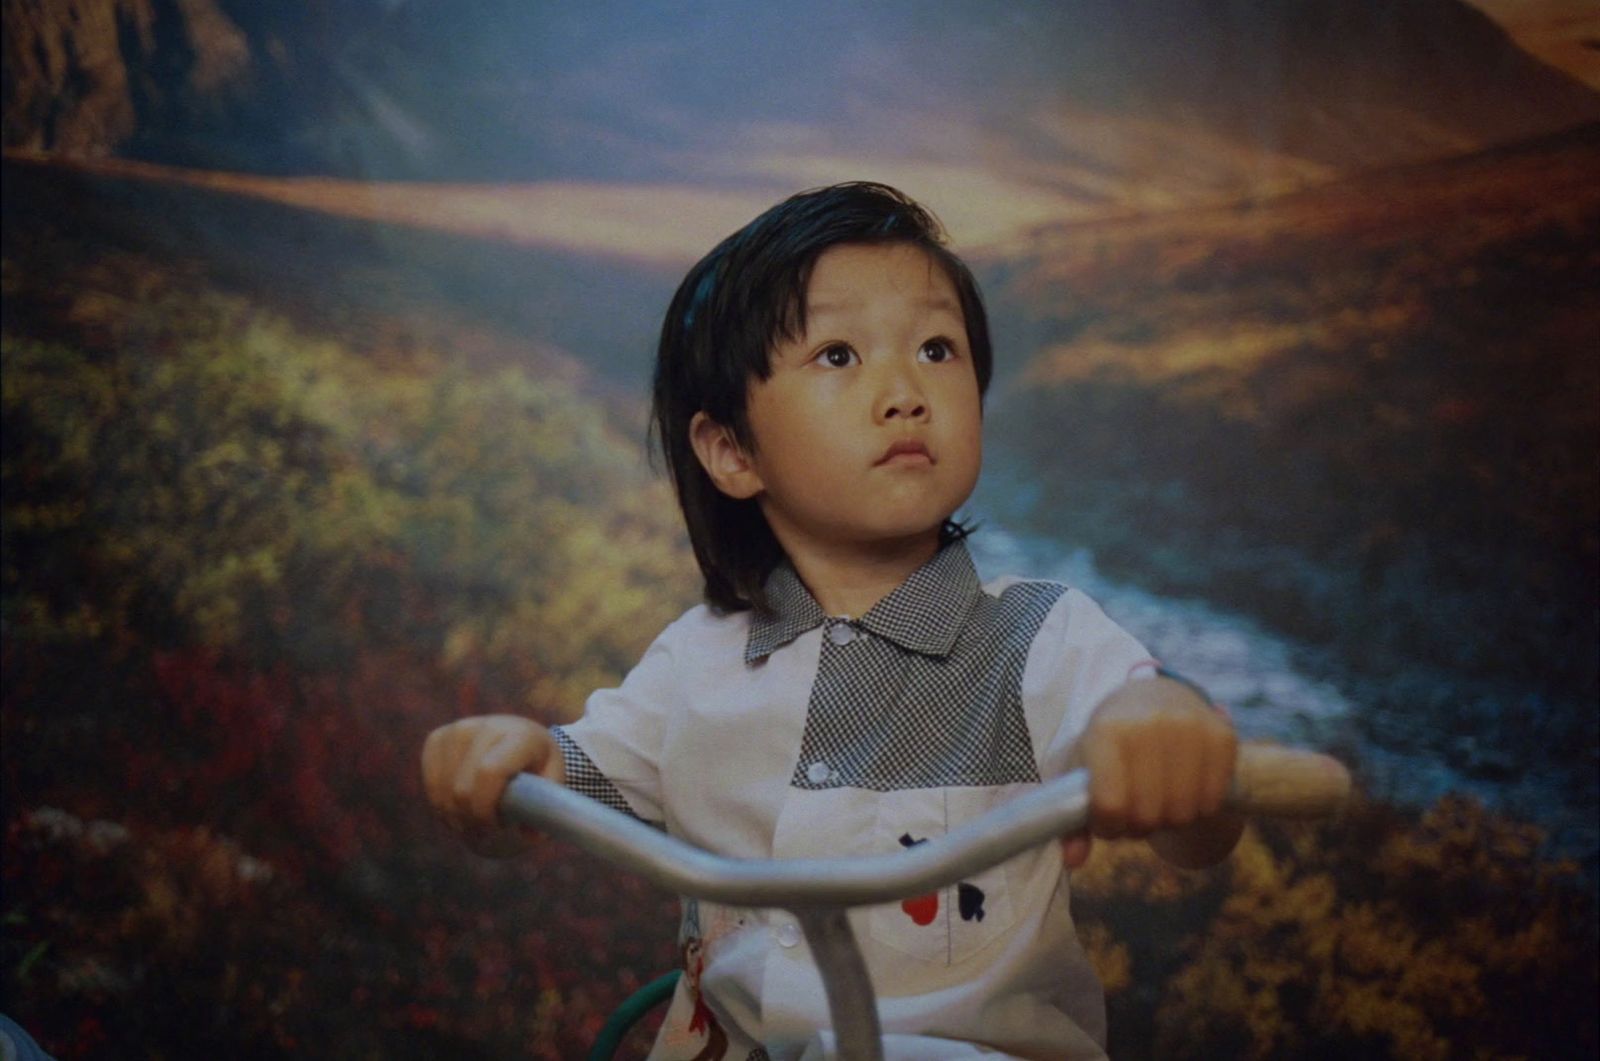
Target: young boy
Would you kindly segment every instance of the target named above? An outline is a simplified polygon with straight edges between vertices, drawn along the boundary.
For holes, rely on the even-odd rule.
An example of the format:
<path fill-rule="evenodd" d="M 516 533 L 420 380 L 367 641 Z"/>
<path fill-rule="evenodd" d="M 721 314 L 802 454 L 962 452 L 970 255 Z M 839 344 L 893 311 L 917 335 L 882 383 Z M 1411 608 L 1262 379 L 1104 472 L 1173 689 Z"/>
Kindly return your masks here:
<path fill-rule="evenodd" d="M 654 389 L 654 422 L 706 584 L 706 601 L 664 630 L 618 689 L 595 692 L 579 722 L 552 729 L 510 715 L 462 720 L 432 733 L 422 756 L 427 792 L 440 813 L 482 849 L 506 847 L 495 809 L 509 777 L 527 770 L 572 787 L 722 856 L 796 858 L 887 853 L 939 836 L 1016 793 L 1080 765 L 1090 768 L 1093 835 L 1146 837 L 1166 858 L 1185 867 L 1212 864 L 1233 849 L 1241 823 L 1221 810 L 1237 748 L 1231 724 L 1189 685 L 1163 675 L 1146 651 L 1080 593 L 1055 583 L 1003 579 L 980 586 L 954 516 L 979 476 L 982 397 L 992 371 L 987 319 L 975 282 L 928 213 L 891 187 L 857 182 L 805 193 L 779 204 L 721 243 L 684 278 L 663 324 Z M 1088 835 L 1065 838 L 1061 852 L 1030 851 L 950 889 L 851 914 L 876 989 L 889 1057 L 1103 1057 L 1104 1011 L 1100 988 L 1073 933 L 1065 873 L 1088 857 Z M 826 1002 L 797 927 L 787 914 L 686 902 L 681 938 L 688 967 L 652 1055 L 663 1058 L 811 1057 L 829 1051 Z"/>

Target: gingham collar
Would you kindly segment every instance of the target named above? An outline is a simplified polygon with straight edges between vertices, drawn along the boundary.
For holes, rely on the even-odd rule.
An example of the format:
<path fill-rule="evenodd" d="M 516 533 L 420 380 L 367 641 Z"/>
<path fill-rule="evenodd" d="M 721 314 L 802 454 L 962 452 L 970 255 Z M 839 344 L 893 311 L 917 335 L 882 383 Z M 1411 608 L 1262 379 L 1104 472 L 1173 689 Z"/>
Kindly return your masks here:
<path fill-rule="evenodd" d="M 939 658 L 949 654 L 982 589 L 965 544 L 958 541 L 943 547 L 937 554 L 854 623 L 859 626 L 906 649 Z M 745 663 L 755 663 L 829 619 L 786 560 L 771 573 L 765 587 L 773 612 L 753 614 L 745 652 Z"/>

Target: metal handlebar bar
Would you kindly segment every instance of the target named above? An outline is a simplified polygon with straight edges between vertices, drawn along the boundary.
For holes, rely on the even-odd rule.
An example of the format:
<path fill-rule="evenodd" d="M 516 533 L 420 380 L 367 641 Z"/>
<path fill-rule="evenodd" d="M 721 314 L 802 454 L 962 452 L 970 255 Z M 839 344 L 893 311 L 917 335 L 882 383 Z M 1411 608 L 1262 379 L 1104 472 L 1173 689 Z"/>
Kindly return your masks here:
<path fill-rule="evenodd" d="M 800 922 L 823 979 L 842 1058 L 881 1059 L 881 1039 L 873 990 L 844 910 L 849 907 L 891 902 L 953 884 L 1025 850 L 1085 828 L 1089 819 L 1088 774 L 1081 770 L 1053 779 L 937 838 L 891 855 L 799 860 L 725 858 L 704 851 L 578 793 L 533 775 L 521 774 L 510 782 L 499 806 L 504 820 L 560 835 L 596 855 L 683 896 L 732 905 L 787 908 Z M 1340 762 L 1316 753 L 1259 744 L 1241 746 L 1228 806 L 1245 813 L 1293 817 L 1315 817 L 1336 811 L 1349 794 L 1350 776 Z"/>

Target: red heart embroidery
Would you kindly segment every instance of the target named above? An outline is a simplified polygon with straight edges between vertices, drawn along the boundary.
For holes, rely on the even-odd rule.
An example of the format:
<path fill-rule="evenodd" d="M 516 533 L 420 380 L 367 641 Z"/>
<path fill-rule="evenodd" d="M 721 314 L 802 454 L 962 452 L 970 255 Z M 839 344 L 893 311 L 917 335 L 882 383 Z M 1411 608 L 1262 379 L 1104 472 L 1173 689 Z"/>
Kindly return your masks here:
<path fill-rule="evenodd" d="M 937 915 L 939 895 L 935 892 L 903 900 L 901 904 L 903 910 L 918 926 L 925 926 L 933 922 Z"/>

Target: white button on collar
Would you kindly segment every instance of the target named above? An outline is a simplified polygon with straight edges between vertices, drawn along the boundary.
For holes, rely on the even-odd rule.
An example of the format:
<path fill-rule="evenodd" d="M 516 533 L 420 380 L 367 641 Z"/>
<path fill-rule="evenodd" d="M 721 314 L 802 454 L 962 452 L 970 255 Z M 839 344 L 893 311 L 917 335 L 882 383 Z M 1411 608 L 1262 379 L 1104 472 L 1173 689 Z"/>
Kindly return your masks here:
<path fill-rule="evenodd" d="M 801 937 L 799 925 L 792 921 L 783 921 L 775 928 L 775 936 L 779 944 L 785 948 L 791 948 L 797 945 Z"/>
<path fill-rule="evenodd" d="M 858 635 L 854 626 L 848 622 L 837 621 L 829 625 L 828 638 L 833 644 L 841 646 L 849 644 Z"/>
<path fill-rule="evenodd" d="M 823 761 L 815 761 L 807 767 L 806 777 L 812 784 L 824 784 L 832 777 L 832 771 L 829 765 Z"/>

